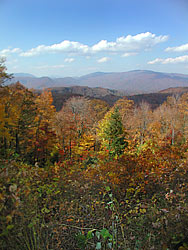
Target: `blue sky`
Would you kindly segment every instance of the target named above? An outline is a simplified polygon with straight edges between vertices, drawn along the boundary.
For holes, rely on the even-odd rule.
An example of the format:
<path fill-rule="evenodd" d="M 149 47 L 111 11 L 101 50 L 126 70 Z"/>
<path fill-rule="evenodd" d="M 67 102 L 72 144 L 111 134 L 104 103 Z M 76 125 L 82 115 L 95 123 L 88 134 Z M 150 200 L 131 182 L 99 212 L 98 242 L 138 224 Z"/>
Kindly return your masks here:
<path fill-rule="evenodd" d="M 0 24 L 1 29 L 0 44 L 0 57 L 5 57 L 8 71 L 16 73 L 21 72 L 29 73 L 39 76 L 79 76 L 97 71 L 110 72 L 123 72 L 138 69 L 144 69 L 165 72 L 183 73 L 188 74 L 188 0 L 97 0 L 93 1 L 81 0 L 0 0 Z"/>

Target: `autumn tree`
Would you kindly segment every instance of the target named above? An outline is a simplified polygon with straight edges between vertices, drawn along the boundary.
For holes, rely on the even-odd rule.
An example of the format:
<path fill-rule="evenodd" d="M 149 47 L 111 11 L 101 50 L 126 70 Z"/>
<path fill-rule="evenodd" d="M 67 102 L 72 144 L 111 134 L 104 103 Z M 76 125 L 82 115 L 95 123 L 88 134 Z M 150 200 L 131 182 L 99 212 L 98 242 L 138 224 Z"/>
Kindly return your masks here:
<path fill-rule="evenodd" d="M 35 98 L 33 93 L 24 87 L 18 82 L 16 84 L 12 84 L 10 87 L 6 88 L 6 97 L 2 98 L 1 101 L 3 100 L 3 103 L 1 103 L 1 129 L 4 133 L 2 138 L 3 144 L 4 154 L 8 149 L 10 153 L 14 153 L 21 154 L 24 160 L 28 156 L 26 156 L 30 146 L 32 138 L 31 134 L 34 124 L 35 114 L 36 116 L 35 110 L 36 112 L 34 101 Z"/>
<path fill-rule="evenodd" d="M 90 102 L 87 98 L 81 97 L 73 97 L 69 99 L 66 102 L 63 106 L 60 112 L 57 113 L 54 120 L 54 126 L 59 139 L 60 146 L 62 151 L 70 157 L 72 157 L 72 147 L 78 144 L 81 139 L 82 139 L 83 135 L 89 131 L 93 125 L 92 118 L 91 120 L 90 105 L 89 107 Z"/>
<path fill-rule="evenodd" d="M 114 108 L 116 108 L 117 107 L 121 116 L 123 125 L 126 129 L 127 130 L 131 129 L 130 128 L 130 124 L 129 121 L 132 116 L 133 116 L 134 108 L 134 102 L 131 100 L 129 100 L 125 97 L 124 97 L 120 99 L 114 104 Z"/>
<path fill-rule="evenodd" d="M 7 150 L 7 145 L 11 138 L 10 131 L 8 125 L 10 122 L 10 118 L 8 114 L 9 100 L 10 102 L 9 89 L 6 87 L 2 87 L 4 88 L 0 88 L 0 154 L 2 154 L 5 158 Z"/>
<path fill-rule="evenodd" d="M 66 108 L 71 112 L 73 116 L 73 120 L 75 124 L 77 132 L 79 137 L 81 137 L 84 132 L 91 126 L 90 112 L 89 107 L 89 102 L 90 102 L 87 98 L 83 97 L 72 97 L 66 102 L 65 107 Z"/>
<path fill-rule="evenodd" d="M 7 113 L 10 103 L 9 87 L 8 86 L 4 86 L 4 83 L 8 80 L 12 78 L 12 75 L 7 73 L 6 71 L 7 69 L 5 65 L 4 66 L 5 59 L 1 58 L 0 61 L 0 142 L 1 152 L 4 156 L 6 155 L 8 139 L 10 141 L 11 136 L 10 135 L 10 130 L 8 129 L 8 125 L 10 121 L 10 118 Z"/>
<path fill-rule="evenodd" d="M 152 119 L 152 112 L 150 108 L 149 104 L 143 102 L 137 107 L 135 107 L 133 113 L 132 111 L 132 116 L 130 116 L 128 121 L 127 121 L 129 125 L 128 125 L 130 129 L 129 134 L 130 134 L 132 138 L 137 144 L 142 146 L 150 137 L 149 133 L 149 126 Z"/>
<path fill-rule="evenodd" d="M 175 136 L 177 135 L 178 129 L 178 119 L 179 121 L 178 116 L 179 116 L 178 105 L 179 101 L 179 97 L 178 95 L 176 96 L 168 97 L 167 100 L 166 104 L 170 109 L 171 110 L 169 114 L 168 115 L 169 120 L 170 124 L 170 130 L 171 144 L 172 146 L 175 142 Z"/>
<path fill-rule="evenodd" d="M 109 107 L 108 103 L 105 102 L 105 101 L 97 99 L 92 99 L 94 100 L 90 100 L 89 105 L 90 116 L 92 121 L 93 125 L 95 125 L 101 120 L 102 120 L 107 112 L 108 110 L 109 112 Z"/>
<path fill-rule="evenodd" d="M 182 141 L 180 134 L 180 133 L 184 132 L 182 130 L 182 122 L 180 108 L 180 100 L 179 96 L 172 96 L 168 97 L 166 102 L 165 102 L 158 108 L 153 112 L 152 131 L 152 133 L 154 138 L 158 138 L 158 143 L 161 144 L 167 145 L 168 144 L 173 145 Z"/>
<path fill-rule="evenodd" d="M 188 94 L 186 93 L 184 93 L 179 99 L 178 106 L 179 114 L 181 121 L 181 126 L 182 142 L 186 143 L 184 142 L 186 142 L 188 138 L 187 133 L 188 135 Z"/>
<path fill-rule="evenodd" d="M 33 141 L 32 139 L 33 145 L 33 161 L 38 163 L 42 166 L 50 159 L 53 152 L 55 150 L 56 136 L 55 132 L 53 128 L 53 121 L 56 113 L 55 108 L 52 104 L 53 100 L 51 92 L 49 90 L 45 90 L 36 98 L 35 102 L 36 106 L 36 116 L 34 121 L 35 125 L 33 133 Z"/>

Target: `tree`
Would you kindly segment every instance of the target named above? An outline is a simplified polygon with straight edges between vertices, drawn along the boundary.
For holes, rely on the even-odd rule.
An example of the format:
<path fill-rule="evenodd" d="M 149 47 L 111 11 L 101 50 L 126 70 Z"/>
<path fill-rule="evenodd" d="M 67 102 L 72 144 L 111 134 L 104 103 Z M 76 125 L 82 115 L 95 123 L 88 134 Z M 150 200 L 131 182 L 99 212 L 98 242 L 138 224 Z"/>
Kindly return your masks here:
<path fill-rule="evenodd" d="M 173 145 L 182 141 L 182 139 L 179 133 L 183 134 L 184 133 L 182 129 L 181 130 L 182 125 L 181 116 L 181 112 L 179 109 L 181 105 L 180 104 L 180 100 L 178 96 L 171 96 L 169 97 L 168 97 L 166 102 L 165 102 L 157 109 L 153 112 L 153 125 L 152 123 L 153 131 L 153 137 L 158 140 L 158 144 L 162 143 L 162 144 L 166 145 L 168 144 Z"/>
<path fill-rule="evenodd" d="M 55 149 L 56 137 L 55 130 L 54 132 L 53 126 L 53 122 L 55 115 L 55 107 L 52 105 L 53 101 L 52 95 L 50 91 L 46 90 L 44 90 L 41 95 L 38 96 L 35 101 L 36 107 L 36 116 L 34 121 L 35 125 L 33 133 L 33 138 L 32 143 L 33 141 L 34 158 L 34 162 L 38 162 L 40 166 L 44 166 L 47 161 L 50 160 L 51 155 Z"/>
<path fill-rule="evenodd" d="M 182 140 L 183 142 L 187 141 L 188 137 L 187 138 L 188 130 L 188 93 L 184 93 L 179 100 L 178 105 L 178 110 L 180 114 L 181 118 L 181 128 Z"/>
<path fill-rule="evenodd" d="M 35 97 L 33 93 L 27 89 L 18 82 L 17 83 L 13 85 L 9 88 L 10 90 L 10 96 L 11 104 L 9 110 L 9 114 L 11 121 L 9 126 L 13 140 L 13 144 L 15 148 L 15 153 L 22 154 L 22 156 L 25 156 L 29 149 L 31 143 L 32 137 L 32 133 L 34 125 L 34 121 L 36 114 L 36 106 L 34 102 L 35 101 Z"/>
<path fill-rule="evenodd" d="M 91 101 L 90 99 L 89 105 L 90 115 L 93 125 L 96 125 L 99 121 L 99 120 L 103 119 L 105 114 L 106 114 L 107 111 L 109 111 L 109 107 L 108 103 L 102 100 L 96 99 L 92 99 Z"/>
<path fill-rule="evenodd" d="M 64 153 L 62 154 L 65 154 L 71 158 L 72 156 L 72 147 L 78 144 L 80 139 L 82 139 L 83 135 L 93 126 L 93 123 L 91 117 L 90 106 L 90 102 L 87 98 L 81 97 L 73 97 L 69 99 L 66 102 L 63 106 L 60 112 L 58 112 L 55 116 L 54 123 L 54 127 L 58 136 L 60 146 Z"/>
<path fill-rule="evenodd" d="M 98 131 L 98 135 L 101 140 L 102 146 L 109 150 L 109 154 L 113 156 L 121 155 L 127 145 L 127 143 L 125 139 L 125 134 L 121 118 L 118 108 L 117 107 L 113 110 L 108 112 L 103 120 L 100 122 Z"/>
<path fill-rule="evenodd" d="M 4 64 L 5 60 L 6 59 L 1 58 L 0 61 L 0 88 L 4 83 L 5 81 L 12 78 L 12 75 L 7 73 L 6 71 L 7 69 Z"/>
<path fill-rule="evenodd" d="M 141 103 L 140 103 L 139 107 L 135 108 L 134 113 L 134 117 L 133 126 L 135 129 L 135 134 L 137 134 L 137 138 L 136 138 L 138 142 L 141 146 L 149 139 L 149 130 L 148 128 L 152 118 L 152 112 L 148 103 L 143 102 Z"/>
<path fill-rule="evenodd" d="M 75 124 L 78 135 L 76 136 L 81 137 L 88 128 L 91 127 L 91 119 L 90 115 L 89 106 L 90 101 L 87 98 L 83 97 L 72 97 L 67 101 L 65 105 L 65 109 L 71 113 L 72 113 L 73 117 L 73 120 Z"/>
<path fill-rule="evenodd" d="M 5 59 L 1 58 L 0 61 L 0 150 L 1 148 L 0 153 L 4 155 L 4 156 L 6 155 L 7 145 L 7 139 L 10 139 L 10 134 L 7 125 L 9 121 L 9 118 L 7 114 L 7 105 L 9 102 L 9 88 L 2 85 L 6 82 L 5 81 L 12 78 L 12 75 L 7 73 L 6 70 L 7 70 L 5 64 L 4 66 Z"/>
<path fill-rule="evenodd" d="M 9 153 L 15 153 L 23 155 L 22 156 L 24 160 L 25 158 L 30 146 L 32 138 L 32 133 L 34 125 L 34 121 L 36 114 L 36 110 L 34 101 L 35 97 L 33 93 L 27 89 L 18 82 L 15 84 L 13 84 L 8 87 L 4 87 L 2 88 L 5 95 L 0 99 L 0 133 L 1 147 L 1 151 L 5 156 L 8 149 Z"/>
<path fill-rule="evenodd" d="M 11 138 L 10 131 L 8 125 L 9 123 L 10 125 L 10 119 L 11 119 L 7 113 L 8 112 L 8 108 L 10 99 L 9 92 L 8 88 L 0 88 L 0 154 L 4 156 L 2 157 L 5 157 L 7 152 L 7 146 L 8 140 L 9 142 Z"/>
<path fill-rule="evenodd" d="M 132 116 L 133 116 L 134 108 L 134 102 L 131 100 L 129 100 L 125 97 L 124 97 L 120 99 L 114 104 L 114 108 L 117 107 L 119 111 L 122 118 L 122 121 L 123 125 L 126 129 L 130 129 L 129 126 L 129 121 Z"/>

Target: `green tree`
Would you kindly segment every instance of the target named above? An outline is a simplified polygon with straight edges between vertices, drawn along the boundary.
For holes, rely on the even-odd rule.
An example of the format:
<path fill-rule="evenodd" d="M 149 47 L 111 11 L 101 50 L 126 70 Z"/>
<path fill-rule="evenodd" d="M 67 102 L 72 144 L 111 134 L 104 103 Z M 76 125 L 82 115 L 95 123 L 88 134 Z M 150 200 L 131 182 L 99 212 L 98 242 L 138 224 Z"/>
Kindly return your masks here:
<path fill-rule="evenodd" d="M 5 60 L 6 59 L 2 58 L 0 60 L 0 88 L 2 86 L 5 81 L 12 78 L 12 75 L 7 73 L 6 71 L 7 69 L 5 65 L 4 64 Z"/>
<path fill-rule="evenodd" d="M 116 106 L 115 109 L 107 113 L 107 114 L 104 119 L 100 122 L 98 131 L 98 135 L 101 140 L 103 146 L 108 150 L 109 150 L 109 154 L 113 156 L 121 155 L 127 145 L 127 142 L 125 138 L 126 134 L 123 127 L 122 120 L 120 115 L 119 110 Z"/>

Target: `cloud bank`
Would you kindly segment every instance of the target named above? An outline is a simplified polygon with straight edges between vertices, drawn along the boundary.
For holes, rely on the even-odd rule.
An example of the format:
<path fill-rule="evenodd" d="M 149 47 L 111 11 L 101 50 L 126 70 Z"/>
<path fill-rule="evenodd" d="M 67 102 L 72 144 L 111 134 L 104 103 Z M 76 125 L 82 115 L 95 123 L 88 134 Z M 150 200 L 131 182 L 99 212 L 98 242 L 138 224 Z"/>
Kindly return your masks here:
<path fill-rule="evenodd" d="M 188 52 L 188 43 L 186 44 L 184 44 L 180 46 L 173 47 L 169 47 L 164 50 L 167 52 Z"/>
<path fill-rule="evenodd" d="M 0 56 L 5 57 L 11 54 L 17 54 L 22 52 L 23 51 L 19 48 L 15 48 L 13 49 L 7 48 L 9 49 L 4 49 L 0 51 Z"/>
<path fill-rule="evenodd" d="M 39 54 L 54 53 L 66 52 L 71 53 L 79 53 L 84 54 L 88 52 L 88 46 L 86 45 L 84 45 L 78 42 L 70 41 L 66 40 L 58 44 L 54 44 L 50 46 L 42 45 L 40 45 L 35 48 L 33 48 L 25 52 L 23 52 L 19 55 L 22 56 L 28 57 L 32 56 L 41 55 Z"/>
<path fill-rule="evenodd" d="M 158 36 L 149 32 L 141 33 L 134 36 L 130 35 L 120 37 L 113 41 L 102 40 L 92 46 L 78 42 L 74 41 L 65 40 L 60 43 L 49 45 L 50 46 L 44 45 L 40 45 L 27 51 L 20 53 L 20 56 L 27 57 L 35 56 L 43 54 L 52 53 L 64 53 L 84 55 L 95 54 L 100 52 L 121 53 L 123 54 L 128 53 L 137 53 L 141 51 L 146 51 L 158 44 L 164 42 L 168 40 L 168 36 L 164 35 L 160 35 Z"/>
<path fill-rule="evenodd" d="M 183 63 L 187 63 L 188 61 L 188 55 L 183 55 L 185 56 L 181 56 L 173 58 L 167 58 L 165 59 L 159 58 L 154 59 L 156 60 L 150 61 L 147 63 L 151 65 L 156 64 L 170 64 Z"/>

